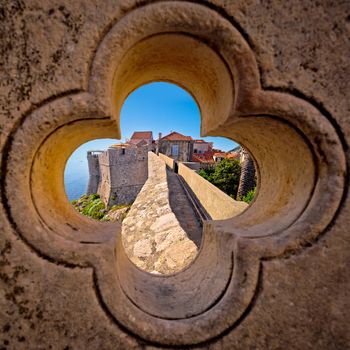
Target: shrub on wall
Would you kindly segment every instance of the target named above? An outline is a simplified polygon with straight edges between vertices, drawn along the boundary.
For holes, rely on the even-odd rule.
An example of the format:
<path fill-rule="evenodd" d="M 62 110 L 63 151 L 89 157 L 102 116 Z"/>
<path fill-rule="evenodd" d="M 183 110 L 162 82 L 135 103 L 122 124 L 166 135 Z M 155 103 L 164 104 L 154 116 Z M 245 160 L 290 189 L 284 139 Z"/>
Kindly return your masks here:
<path fill-rule="evenodd" d="M 242 199 L 242 201 L 243 201 L 249 204 L 253 199 L 255 195 L 256 191 L 256 186 L 254 189 L 249 191 Z"/>
<path fill-rule="evenodd" d="M 98 194 L 92 194 L 90 195 L 82 195 L 79 199 L 71 201 L 71 203 L 77 211 L 84 215 L 96 220 L 103 221 L 116 221 L 122 222 L 131 206 L 131 204 L 125 204 L 115 205 L 108 210 Z M 121 211 L 119 214 L 115 213 Z"/>

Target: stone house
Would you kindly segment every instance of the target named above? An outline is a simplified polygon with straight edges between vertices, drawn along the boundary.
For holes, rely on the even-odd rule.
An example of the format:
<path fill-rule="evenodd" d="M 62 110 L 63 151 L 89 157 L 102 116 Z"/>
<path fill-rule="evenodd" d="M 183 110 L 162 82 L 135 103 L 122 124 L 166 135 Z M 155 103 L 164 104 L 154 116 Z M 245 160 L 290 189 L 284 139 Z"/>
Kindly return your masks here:
<path fill-rule="evenodd" d="M 187 162 L 191 161 L 193 153 L 194 141 L 191 136 L 186 136 L 177 132 L 172 132 L 164 137 L 160 137 L 158 141 L 158 151 L 163 154 L 178 161 Z"/>
<path fill-rule="evenodd" d="M 215 166 L 215 162 L 213 158 L 214 151 L 210 150 L 203 153 L 194 153 L 192 156 L 192 162 L 195 162 L 200 164 L 199 167 L 200 169 L 204 168 L 205 169 L 210 168 Z"/>
<path fill-rule="evenodd" d="M 213 146 L 213 142 L 207 142 L 203 140 L 199 139 L 194 141 L 194 146 L 193 153 L 196 154 L 204 154 L 204 153 L 212 150 Z"/>
<path fill-rule="evenodd" d="M 154 146 L 153 134 L 152 131 L 135 131 L 131 137 L 130 140 L 127 141 L 128 144 L 138 145 L 145 144 L 149 147 L 149 150 L 152 150 Z"/>
<path fill-rule="evenodd" d="M 224 152 L 215 152 L 213 155 L 213 159 L 215 162 L 219 162 L 226 158 L 226 153 Z"/>

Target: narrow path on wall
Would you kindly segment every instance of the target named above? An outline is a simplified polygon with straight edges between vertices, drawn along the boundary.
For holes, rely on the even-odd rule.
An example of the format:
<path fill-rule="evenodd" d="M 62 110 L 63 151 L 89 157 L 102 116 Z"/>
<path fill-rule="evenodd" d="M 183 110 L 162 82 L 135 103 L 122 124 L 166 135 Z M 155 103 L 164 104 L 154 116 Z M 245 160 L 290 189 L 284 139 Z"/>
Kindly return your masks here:
<path fill-rule="evenodd" d="M 194 209 L 189 200 L 184 190 L 183 186 L 179 183 L 178 175 L 171 170 L 167 169 L 167 180 L 169 188 L 169 196 L 170 206 L 172 210 L 180 224 L 182 228 L 186 233 L 189 239 L 193 241 L 198 248 L 200 246 L 202 233 L 202 228 L 196 215 Z"/>
<path fill-rule="evenodd" d="M 131 207 L 129 212 L 122 224 L 122 233 L 123 245 L 126 253 L 132 262 L 141 269 L 153 273 L 167 274 L 176 273 L 190 264 L 197 255 L 201 239 L 202 229 L 194 208 L 179 180 L 178 175 L 167 169 L 164 161 L 150 151 L 148 158 L 149 171 L 147 180 Z"/>

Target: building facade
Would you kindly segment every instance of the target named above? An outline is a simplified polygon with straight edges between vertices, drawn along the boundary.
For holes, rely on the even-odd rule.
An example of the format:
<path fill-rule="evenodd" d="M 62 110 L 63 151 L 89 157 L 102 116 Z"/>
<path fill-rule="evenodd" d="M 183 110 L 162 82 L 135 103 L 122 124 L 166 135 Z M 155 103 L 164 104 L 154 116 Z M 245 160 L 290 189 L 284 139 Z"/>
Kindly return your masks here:
<path fill-rule="evenodd" d="M 193 153 L 196 154 L 204 154 L 204 153 L 212 150 L 213 146 L 213 142 L 207 142 L 203 140 L 199 139 L 194 141 L 194 148 Z"/>
<path fill-rule="evenodd" d="M 163 137 L 158 139 L 158 152 L 162 153 L 171 158 L 178 161 L 187 162 L 191 161 L 193 153 L 194 141 L 191 136 L 186 136 L 176 132 L 173 132 Z"/>
<path fill-rule="evenodd" d="M 130 140 L 127 141 L 128 144 L 139 145 L 147 145 L 149 148 L 149 150 L 153 150 L 154 146 L 153 134 L 152 131 L 135 131 L 131 137 Z"/>

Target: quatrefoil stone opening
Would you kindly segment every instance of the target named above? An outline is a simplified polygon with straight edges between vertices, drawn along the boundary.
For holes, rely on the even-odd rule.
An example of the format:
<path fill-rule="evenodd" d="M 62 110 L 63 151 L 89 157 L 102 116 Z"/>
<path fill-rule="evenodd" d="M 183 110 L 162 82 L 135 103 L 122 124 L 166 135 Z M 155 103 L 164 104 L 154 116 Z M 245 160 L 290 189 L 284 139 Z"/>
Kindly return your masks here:
<path fill-rule="evenodd" d="M 212 339 L 237 324 L 255 295 L 261 259 L 274 258 L 312 243 L 331 221 L 337 210 L 343 194 L 345 166 L 344 154 L 337 134 L 329 120 L 313 105 L 290 94 L 263 90 L 260 84 L 259 71 L 253 51 L 233 23 L 207 6 L 186 2 L 161 2 L 142 6 L 127 13 L 113 25 L 100 41 L 90 66 L 88 83 L 83 91 L 66 94 L 41 104 L 23 119 L 13 135 L 7 158 L 6 194 L 10 216 L 21 238 L 44 258 L 69 267 L 78 266 L 92 268 L 97 298 L 116 323 L 135 335 L 155 344 L 170 345 L 185 345 L 198 344 Z M 258 195 L 248 210 L 232 219 L 206 222 L 203 229 L 203 242 L 197 258 L 184 271 L 168 276 L 152 275 L 140 270 L 130 262 L 122 246 L 120 225 L 90 221 L 76 213 L 65 198 L 63 180 L 64 167 L 69 156 L 80 144 L 95 138 L 120 137 L 119 112 L 126 97 L 139 86 L 154 81 L 169 81 L 177 84 L 191 93 L 201 109 L 201 135 L 222 136 L 236 140 L 254 155 L 259 175 Z"/>

